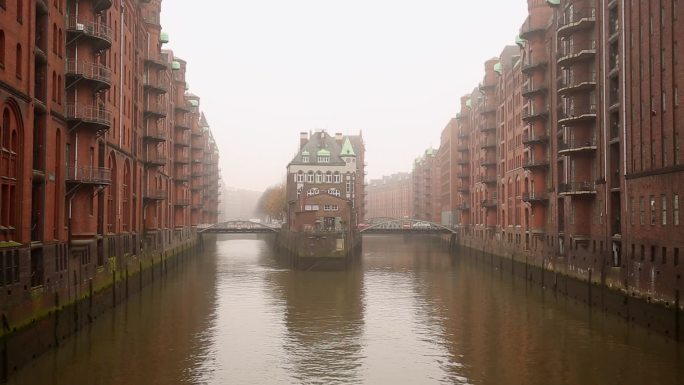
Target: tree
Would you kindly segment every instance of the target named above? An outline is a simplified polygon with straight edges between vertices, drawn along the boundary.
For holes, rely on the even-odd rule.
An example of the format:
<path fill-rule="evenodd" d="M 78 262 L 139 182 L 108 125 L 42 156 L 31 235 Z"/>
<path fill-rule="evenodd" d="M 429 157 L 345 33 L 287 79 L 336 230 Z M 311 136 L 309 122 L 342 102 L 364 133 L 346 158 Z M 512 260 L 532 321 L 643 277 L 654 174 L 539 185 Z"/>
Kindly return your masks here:
<path fill-rule="evenodd" d="M 283 183 L 267 188 L 261 196 L 257 205 L 257 211 L 259 214 L 267 216 L 273 219 L 283 220 L 285 212 L 287 211 L 286 192 L 286 185 Z"/>

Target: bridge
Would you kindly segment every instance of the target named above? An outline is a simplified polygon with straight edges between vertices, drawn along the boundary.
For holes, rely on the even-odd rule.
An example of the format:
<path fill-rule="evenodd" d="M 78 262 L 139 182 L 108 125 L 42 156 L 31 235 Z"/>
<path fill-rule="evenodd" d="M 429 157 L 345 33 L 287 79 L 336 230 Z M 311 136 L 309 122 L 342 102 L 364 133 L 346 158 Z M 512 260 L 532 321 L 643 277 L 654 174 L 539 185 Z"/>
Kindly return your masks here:
<path fill-rule="evenodd" d="M 368 226 L 360 226 L 360 233 L 365 234 L 457 234 L 456 230 L 447 227 L 440 224 L 424 220 L 405 218 L 401 219 L 393 218 L 372 218 Z"/>
<path fill-rule="evenodd" d="M 233 220 L 212 225 L 198 230 L 199 233 L 230 234 L 276 234 L 280 228 L 246 220 Z"/>

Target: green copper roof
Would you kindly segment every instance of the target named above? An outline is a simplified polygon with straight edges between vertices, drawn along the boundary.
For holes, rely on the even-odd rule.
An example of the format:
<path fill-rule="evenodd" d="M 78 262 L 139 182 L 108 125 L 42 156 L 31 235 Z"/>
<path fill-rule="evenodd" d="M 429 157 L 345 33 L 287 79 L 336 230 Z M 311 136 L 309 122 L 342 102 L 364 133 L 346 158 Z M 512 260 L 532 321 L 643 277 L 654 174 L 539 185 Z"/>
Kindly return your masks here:
<path fill-rule="evenodd" d="M 169 34 L 166 32 L 161 32 L 159 39 L 160 42 L 163 43 L 168 43 L 169 41 Z"/>
<path fill-rule="evenodd" d="M 341 156 L 356 156 L 352 145 L 349 139 L 350 138 L 346 138 L 340 153 Z"/>
<path fill-rule="evenodd" d="M 325 149 L 322 149 L 317 152 L 317 156 L 330 156 L 330 151 Z"/>
<path fill-rule="evenodd" d="M 551 5 L 560 5 L 560 0 L 547 0 L 547 3 Z"/>
<path fill-rule="evenodd" d="M 494 65 L 494 71 L 501 75 L 503 71 L 503 67 L 501 63 L 499 62 Z"/>
<path fill-rule="evenodd" d="M 469 98 L 466 102 L 466 107 L 471 107 L 472 105 L 472 100 L 470 99 Z"/>
<path fill-rule="evenodd" d="M 199 107 L 199 101 L 194 99 L 190 99 L 192 100 L 189 100 L 189 105 L 192 107 Z"/>
<path fill-rule="evenodd" d="M 173 61 L 171 65 L 171 69 L 174 70 L 179 70 L 181 69 L 181 65 L 180 62 L 176 61 Z"/>
<path fill-rule="evenodd" d="M 525 45 L 525 40 L 523 39 L 518 35 L 515 40 L 516 44 L 521 47 L 524 47 Z"/>
<path fill-rule="evenodd" d="M 435 152 L 433 148 L 430 148 L 426 150 L 426 155 L 433 155 Z"/>
<path fill-rule="evenodd" d="M 302 152 L 302 155 L 306 156 L 310 155 L 309 151 L 306 151 L 306 150 Z"/>

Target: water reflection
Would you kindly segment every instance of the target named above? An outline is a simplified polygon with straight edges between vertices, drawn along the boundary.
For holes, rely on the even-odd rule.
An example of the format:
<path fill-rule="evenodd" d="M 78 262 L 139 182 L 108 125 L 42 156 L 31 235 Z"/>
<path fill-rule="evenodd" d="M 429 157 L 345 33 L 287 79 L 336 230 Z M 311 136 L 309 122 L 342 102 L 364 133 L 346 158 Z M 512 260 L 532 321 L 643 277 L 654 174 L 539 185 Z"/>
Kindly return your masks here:
<path fill-rule="evenodd" d="M 87 330 L 42 357 L 10 380 L 12 384 L 261 384 L 332 384 L 336 383 L 391 384 L 684 384 L 681 345 L 575 302 L 501 273 L 487 259 L 448 255 L 441 245 L 420 237 L 372 236 L 364 238 L 364 255 L 351 269 L 339 272 L 304 272 L 285 269 L 264 241 L 225 236 L 201 257 L 190 259 L 125 304 L 102 317 Z"/>

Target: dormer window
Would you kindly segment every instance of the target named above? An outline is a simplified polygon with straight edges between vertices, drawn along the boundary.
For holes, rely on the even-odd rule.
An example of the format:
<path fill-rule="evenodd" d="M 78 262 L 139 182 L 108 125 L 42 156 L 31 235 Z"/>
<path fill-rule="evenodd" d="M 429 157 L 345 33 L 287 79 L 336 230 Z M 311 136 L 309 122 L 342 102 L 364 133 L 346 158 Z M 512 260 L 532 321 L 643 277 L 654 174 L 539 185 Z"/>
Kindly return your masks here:
<path fill-rule="evenodd" d="M 330 161 L 330 156 L 318 156 L 318 163 L 329 163 Z"/>
<path fill-rule="evenodd" d="M 309 161 L 309 156 L 302 156 L 302 162 L 304 163 L 308 163 Z"/>

